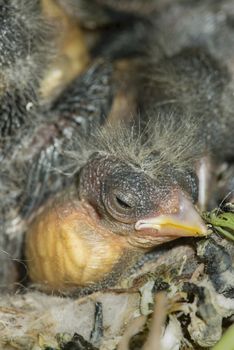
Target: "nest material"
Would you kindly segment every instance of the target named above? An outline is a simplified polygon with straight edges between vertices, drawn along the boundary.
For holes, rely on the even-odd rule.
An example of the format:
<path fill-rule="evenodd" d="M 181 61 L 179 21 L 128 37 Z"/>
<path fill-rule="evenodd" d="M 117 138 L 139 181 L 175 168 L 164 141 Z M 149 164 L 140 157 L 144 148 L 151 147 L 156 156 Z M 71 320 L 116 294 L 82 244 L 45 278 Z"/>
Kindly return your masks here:
<path fill-rule="evenodd" d="M 227 324 L 231 323 L 230 317 L 234 314 L 233 287 L 228 276 L 232 271 L 233 244 L 213 234 L 210 238 L 197 242 L 199 259 L 195 248 L 182 240 L 169 249 L 164 247 L 159 251 L 149 253 L 128 278 L 113 290 L 99 292 L 80 298 L 54 296 L 28 290 L 23 294 L 2 296 L 0 304 L 0 349 L 57 349 L 61 350 L 70 349 L 111 350 L 154 349 L 156 342 L 161 350 L 190 349 L 212 346 L 221 338 L 223 321 Z M 213 251 L 217 257 L 210 262 L 207 253 Z M 218 291 L 217 277 L 222 285 L 222 292 Z M 218 263 L 221 258 L 224 262 L 220 271 Z M 208 273 L 203 269 L 206 263 Z"/>

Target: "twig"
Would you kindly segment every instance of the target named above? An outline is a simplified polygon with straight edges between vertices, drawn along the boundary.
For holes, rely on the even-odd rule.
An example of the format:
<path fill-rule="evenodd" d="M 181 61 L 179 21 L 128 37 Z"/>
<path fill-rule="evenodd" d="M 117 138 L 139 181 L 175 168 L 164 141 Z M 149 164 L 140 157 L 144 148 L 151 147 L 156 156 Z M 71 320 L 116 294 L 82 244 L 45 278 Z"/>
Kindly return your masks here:
<path fill-rule="evenodd" d="M 129 342 L 131 338 L 135 335 L 140 332 L 146 321 L 146 316 L 141 316 L 134 319 L 127 328 L 123 335 L 123 336 L 117 348 L 117 350 L 128 350 L 129 348 Z"/>
<path fill-rule="evenodd" d="M 164 325 L 166 319 L 167 309 L 167 298 L 165 292 L 161 292 L 156 294 L 155 299 L 155 303 L 153 316 L 152 323 L 148 338 L 143 348 L 143 350 L 160 350 L 160 341 L 162 333 L 162 329 Z"/>

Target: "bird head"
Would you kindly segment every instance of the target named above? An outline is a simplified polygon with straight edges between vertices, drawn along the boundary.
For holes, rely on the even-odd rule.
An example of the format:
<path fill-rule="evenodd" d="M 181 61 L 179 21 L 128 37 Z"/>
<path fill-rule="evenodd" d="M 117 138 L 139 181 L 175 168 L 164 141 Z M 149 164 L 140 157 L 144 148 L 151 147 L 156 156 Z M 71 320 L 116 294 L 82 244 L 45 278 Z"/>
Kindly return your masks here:
<path fill-rule="evenodd" d="M 156 178 L 152 177 L 137 164 L 124 161 L 112 155 L 101 152 L 95 152 L 79 173 L 77 185 L 78 192 L 78 196 L 82 202 L 86 202 L 94 208 L 100 223 L 107 229 L 116 234 L 121 236 L 125 236 L 131 245 L 143 248 L 150 248 L 170 240 L 185 236 L 201 236 L 206 234 L 206 228 L 194 206 L 197 199 L 197 186 L 196 175 L 188 171 L 182 174 L 173 167 L 173 164 L 162 167 L 161 171 Z"/>

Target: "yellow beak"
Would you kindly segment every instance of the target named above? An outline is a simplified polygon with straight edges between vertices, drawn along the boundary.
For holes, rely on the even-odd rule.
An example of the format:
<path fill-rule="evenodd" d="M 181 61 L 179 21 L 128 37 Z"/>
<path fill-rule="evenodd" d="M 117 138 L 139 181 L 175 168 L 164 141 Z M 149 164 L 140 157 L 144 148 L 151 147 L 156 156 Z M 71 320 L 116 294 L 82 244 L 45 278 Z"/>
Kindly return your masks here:
<path fill-rule="evenodd" d="M 205 236 L 207 233 L 207 229 L 204 223 L 191 202 L 181 194 L 179 202 L 179 208 L 175 214 L 166 214 L 158 215 L 143 219 L 138 221 L 135 225 L 135 230 L 143 230 L 152 229 L 156 230 L 155 235 L 156 237 L 169 236 L 176 237 L 199 236 Z"/>

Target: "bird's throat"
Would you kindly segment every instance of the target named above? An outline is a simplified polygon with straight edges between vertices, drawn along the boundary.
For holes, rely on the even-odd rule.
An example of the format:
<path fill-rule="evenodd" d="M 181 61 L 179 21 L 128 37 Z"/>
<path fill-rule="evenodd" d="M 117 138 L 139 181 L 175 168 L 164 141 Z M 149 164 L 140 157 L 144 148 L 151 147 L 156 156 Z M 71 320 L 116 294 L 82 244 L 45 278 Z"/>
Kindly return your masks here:
<path fill-rule="evenodd" d="M 26 236 L 26 249 L 25 253 L 28 264 L 29 276 L 33 282 L 43 286 L 44 289 L 51 290 L 61 290 L 77 286 L 81 287 L 94 284 L 106 278 L 123 254 L 124 248 L 121 238 L 106 230 L 98 221 L 97 217 L 84 203 L 77 201 L 73 201 L 68 203 L 51 204 L 45 207 L 43 211 L 36 217 L 30 226 Z"/>

